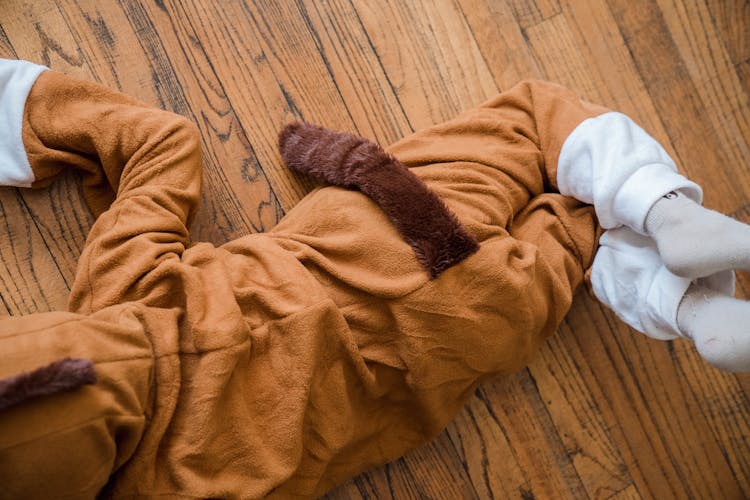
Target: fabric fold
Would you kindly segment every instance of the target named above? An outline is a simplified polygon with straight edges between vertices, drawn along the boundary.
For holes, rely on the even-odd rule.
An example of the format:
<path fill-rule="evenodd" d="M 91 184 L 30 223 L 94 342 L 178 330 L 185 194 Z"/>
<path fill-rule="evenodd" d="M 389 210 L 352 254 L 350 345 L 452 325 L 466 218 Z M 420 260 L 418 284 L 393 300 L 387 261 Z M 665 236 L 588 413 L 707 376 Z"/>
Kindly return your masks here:
<path fill-rule="evenodd" d="M 307 123 L 298 122 L 287 125 L 279 134 L 279 147 L 285 163 L 292 169 L 312 176 L 337 186 L 357 189 L 372 199 L 385 213 L 414 251 L 416 258 L 434 279 L 444 271 L 477 251 L 480 246 L 440 198 L 428 188 L 426 184 L 396 159 L 373 142 L 350 133 L 338 132 Z"/>

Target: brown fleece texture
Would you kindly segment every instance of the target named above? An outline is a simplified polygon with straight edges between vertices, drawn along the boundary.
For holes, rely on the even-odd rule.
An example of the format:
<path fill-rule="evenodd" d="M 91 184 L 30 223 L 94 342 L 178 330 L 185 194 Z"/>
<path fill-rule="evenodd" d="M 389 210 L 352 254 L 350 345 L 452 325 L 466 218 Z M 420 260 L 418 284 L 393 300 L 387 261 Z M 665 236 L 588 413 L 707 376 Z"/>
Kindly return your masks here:
<path fill-rule="evenodd" d="M 387 212 L 398 217 L 408 212 L 417 184 L 394 188 L 375 192 L 398 170 L 388 156 L 357 138 L 333 153 L 323 150 L 323 172 L 335 172 L 346 164 L 362 192 L 331 186 L 318 188 L 305 197 L 269 233 L 248 235 L 221 246 L 189 242 L 188 222 L 200 199 L 202 165 L 199 133 L 187 119 L 149 107 L 105 87 L 49 71 L 39 77 L 26 101 L 22 138 L 38 188 L 67 169 L 83 173 L 83 196 L 98 216 L 81 255 L 67 311 L 0 319 L 0 377 L 9 377 L 66 357 L 93 360 L 98 383 L 16 405 L 0 413 L 0 498 L 315 498 L 361 471 L 392 460 L 440 434 L 483 379 L 520 370 L 561 322 L 593 258 L 597 225 L 593 208 L 555 193 L 557 156 L 564 140 L 581 121 L 602 112 L 561 87 L 543 82 L 524 82 L 452 120 L 418 131 L 386 149 L 448 207 L 480 248 L 432 279 Z M 344 158 L 361 147 L 380 160 L 366 169 Z M 453 254 L 442 225 L 434 251 Z M 423 200 L 416 219 L 433 216 L 431 203 Z M 416 231 L 411 217 L 403 224 L 407 235 Z"/>
<path fill-rule="evenodd" d="M 350 133 L 338 132 L 311 124 L 298 122 L 289 124 L 279 134 L 279 147 L 283 159 L 290 168 L 337 186 L 358 189 L 375 201 L 385 213 L 414 251 L 417 259 L 434 279 L 446 269 L 477 251 L 479 246 L 476 240 L 469 234 L 450 210 L 422 181 L 395 158 L 387 153 L 378 145 L 364 138 Z"/>
<path fill-rule="evenodd" d="M 78 359 L 66 358 L 28 372 L 23 372 L 17 375 L 0 379 L 0 410 L 2 410 L 31 399 L 55 394 L 75 389 L 88 384 L 95 384 L 96 376 L 92 362 L 86 359 Z"/>

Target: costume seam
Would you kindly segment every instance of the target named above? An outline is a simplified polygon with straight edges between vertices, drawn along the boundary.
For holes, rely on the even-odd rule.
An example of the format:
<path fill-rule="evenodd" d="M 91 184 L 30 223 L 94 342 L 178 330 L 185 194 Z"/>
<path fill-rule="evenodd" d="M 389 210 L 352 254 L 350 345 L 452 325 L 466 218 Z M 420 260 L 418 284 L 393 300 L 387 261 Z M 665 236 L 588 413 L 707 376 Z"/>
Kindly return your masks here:
<path fill-rule="evenodd" d="M 125 414 L 125 415 L 117 413 L 106 413 L 88 419 L 73 425 L 52 431 L 39 436 L 37 436 L 22 442 L 16 443 L 7 447 L 2 448 L 3 451 L 8 451 L 20 446 L 27 445 L 32 442 L 71 430 L 74 430 L 101 419 L 111 417 L 128 418 L 145 419 L 145 416 L 141 414 Z"/>

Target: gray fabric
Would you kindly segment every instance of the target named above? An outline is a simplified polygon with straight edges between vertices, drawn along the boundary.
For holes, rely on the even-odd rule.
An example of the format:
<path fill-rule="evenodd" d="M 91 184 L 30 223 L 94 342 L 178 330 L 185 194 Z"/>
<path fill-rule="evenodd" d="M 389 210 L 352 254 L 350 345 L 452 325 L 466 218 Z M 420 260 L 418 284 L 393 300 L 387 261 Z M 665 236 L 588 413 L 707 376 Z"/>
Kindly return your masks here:
<path fill-rule="evenodd" d="M 700 355 L 713 365 L 721 369 L 731 371 L 750 371 L 750 330 L 747 326 L 750 322 L 750 302 L 734 298 L 694 283 L 687 291 L 678 309 L 678 324 L 685 336 L 692 338 Z"/>
<path fill-rule="evenodd" d="M 645 226 L 649 234 L 656 242 L 659 253 L 666 267 L 676 275 L 691 278 L 705 277 L 728 269 L 750 269 L 750 226 L 719 213 L 705 208 L 678 191 L 675 196 L 664 197 L 657 201 L 648 213 Z"/>

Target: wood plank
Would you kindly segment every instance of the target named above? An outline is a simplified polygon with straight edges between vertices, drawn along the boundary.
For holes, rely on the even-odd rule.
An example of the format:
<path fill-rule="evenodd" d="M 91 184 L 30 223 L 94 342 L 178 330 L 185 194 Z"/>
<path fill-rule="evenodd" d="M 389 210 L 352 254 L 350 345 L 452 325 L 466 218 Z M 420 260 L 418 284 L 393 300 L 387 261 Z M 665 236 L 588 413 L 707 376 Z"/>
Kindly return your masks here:
<path fill-rule="evenodd" d="M 750 58 L 749 60 L 736 64 L 735 67 L 741 84 L 746 94 L 746 95 L 750 95 Z"/>
<path fill-rule="evenodd" d="M 605 399 L 598 404 L 609 408 L 617 423 L 611 428 L 618 445 L 618 451 L 625 457 L 629 471 L 639 473 L 633 477 L 639 492 L 647 498 L 677 498 L 686 496 L 682 480 L 674 481 L 681 476 L 675 470 L 675 465 L 664 449 L 664 444 L 641 391 L 642 382 L 635 374 L 642 368 L 637 360 L 632 359 L 618 344 L 619 338 L 630 336 L 647 351 L 652 348 L 647 339 L 624 326 L 608 311 L 588 297 L 578 296 L 566 321 L 577 336 L 582 332 L 600 332 L 600 336 L 587 334 L 575 339 L 593 373 L 597 373 L 597 379 Z"/>
<path fill-rule="evenodd" d="M 490 0 L 460 0 L 461 9 L 472 32 L 481 53 L 499 89 L 505 90 L 521 80 L 526 79 L 538 79 L 542 77 L 542 72 L 530 49 L 519 24 L 514 16 L 513 11 L 507 2 Z"/>
<path fill-rule="evenodd" d="M 694 346 L 688 342 L 680 342 L 675 345 L 675 360 L 678 364 L 682 377 L 686 382 L 682 388 L 686 393 L 686 398 L 689 402 L 688 410 L 698 422 L 707 438 L 717 443 L 729 467 L 729 472 L 720 476 L 722 481 L 729 483 L 736 483 L 740 491 L 737 498 L 750 498 L 750 432 L 745 424 L 750 420 L 750 400 L 747 395 L 747 384 L 750 380 L 750 374 L 737 375 L 724 372 L 709 366 L 695 352 Z M 719 469 L 712 462 L 711 469 L 715 471 Z M 727 489 L 733 494 L 737 490 Z M 740 377 L 744 378 L 745 384 L 741 382 Z"/>
<path fill-rule="evenodd" d="M 604 396 L 618 419 L 624 441 L 619 443 L 621 450 L 630 450 L 644 479 L 643 485 L 634 477 L 640 494 L 659 498 L 688 497 L 704 497 L 741 498 L 741 492 L 727 461 L 712 435 L 706 432 L 706 421 L 696 412 L 691 411 L 695 404 L 684 383 L 684 373 L 677 369 L 675 357 L 698 355 L 693 351 L 676 352 L 672 343 L 653 341 L 627 327 L 615 319 L 612 314 L 589 300 L 579 300 L 574 306 L 574 312 L 585 307 L 585 314 L 570 314 L 568 320 L 577 332 L 593 327 L 612 330 L 612 335 L 586 338 L 579 346 L 601 383 Z M 705 362 L 699 361 L 702 370 L 709 370 Z M 628 461 L 628 466 L 633 469 L 636 465 Z"/>
<path fill-rule="evenodd" d="M 355 2 L 355 7 L 366 30 L 412 126 L 419 129 L 453 118 L 461 111 L 477 105 L 497 93 L 497 87 L 458 5 L 450 1 L 437 2 L 384 0 L 381 4 L 366 2 Z"/>
<path fill-rule="evenodd" d="M 52 186 L 41 190 L 20 190 L 22 198 L 42 237 L 44 244 L 50 251 L 65 283 L 64 295 L 57 302 L 65 305 L 67 301 L 65 297 L 73 283 L 80 254 L 83 250 L 87 235 L 93 223 L 93 217 L 85 205 L 80 192 L 80 181 L 77 176 L 68 174 L 56 180 Z"/>
<path fill-rule="evenodd" d="M 521 466 L 529 488 L 521 487 L 517 495 L 526 498 L 586 498 L 586 490 L 553 422 L 538 391 L 535 380 L 527 369 L 515 376 L 491 381 L 479 388 L 480 398 L 487 405 L 493 419 L 481 421 L 484 428 L 499 427 L 496 431 L 503 434 L 509 443 L 514 458 Z M 492 469 L 486 468 L 484 474 L 496 476 L 493 481 L 503 481 L 502 468 Z M 506 460 L 504 456 L 498 456 L 496 460 Z"/>
<path fill-rule="evenodd" d="M 578 51 L 588 74 L 601 97 L 600 104 L 628 115 L 664 146 L 671 155 L 675 154 L 667 133 L 641 78 L 627 46 L 609 8 L 605 3 L 595 0 L 563 0 L 564 9 L 563 13 Z"/>
<path fill-rule="evenodd" d="M 351 499 L 358 498 L 369 499 L 373 498 L 382 499 L 454 498 L 469 499 L 483 498 L 475 490 L 447 435 L 443 432 L 436 440 L 411 452 L 407 456 L 358 477 L 342 485 L 325 496 L 330 499 Z"/>
<path fill-rule="evenodd" d="M 658 4 L 663 14 L 664 22 L 675 43 L 677 53 L 684 62 L 686 71 L 694 84 L 695 92 L 702 105 L 702 113 L 709 119 L 703 121 L 712 125 L 714 134 L 723 154 L 725 163 L 714 162 L 715 169 L 711 171 L 713 177 L 719 169 L 727 177 L 733 180 L 733 190 L 738 198 L 743 199 L 742 193 L 750 193 L 750 183 L 742 176 L 737 176 L 734 169 L 750 159 L 750 101 L 740 82 L 733 64 L 712 21 L 711 15 L 703 2 L 676 0 L 658 0 Z M 735 204 L 730 210 L 737 209 Z"/>
<path fill-rule="evenodd" d="M 573 336 L 582 334 L 571 329 L 568 322 L 564 322 L 557 334 L 550 338 L 536 359 L 532 361 L 529 369 L 534 378 L 541 397 L 560 437 L 566 454 L 570 457 L 589 498 L 607 498 L 626 488 L 632 481 L 626 462 L 610 429 L 615 416 L 611 409 L 603 404 L 605 398 L 594 373 L 586 363 L 585 357 L 572 340 Z"/>
<path fill-rule="evenodd" d="M 351 130 L 353 126 L 351 118 L 318 50 L 314 39 L 297 5 L 290 2 L 270 4 L 263 8 L 252 3 L 196 2 L 181 2 L 183 9 L 175 10 L 176 15 L 187 17 L 194 23 L 194 29 L 205 34 L 202 40 L 203 46 L 212 56 L 212 66 L 224 86 L 224 90 L 283 208 L 289 210 L 314 185 L 308 180 L 291 175 L 281 163 L 277 149 L 277 134 L 283 125 L 293 120 L 306 119 L 332 128 Z"/>
<path fill-rule="evenodd" d="M 105 13 L 99 10 L 99 2 L 84 0 L 72 0 L 60 3 L 80 39 L 79 43 L 88 60 L 100 61 L 93 65 L 95 79 L 152 104 L 187 116 L 198 125 L 203 141 L 205 174 L 202 204 L 191 232 L 193 240 L 220 244 L 243 235 L 272 227 L 282 215 L 280 207 L 261 169 L 257 159 L 203 52 L 193 44 L 180 42 L 195 39 L 188 26 L 174 24 L 166 12 L 152 3 L 152 11 L 147 11 L 135 2 L 123 2 L 123 9 L 110 9 Z"/>
<path fill-rule="evenodd" d="M 558 0 L 509 0 L 509 3 L 518 22 L 521 27 L 526 28 L 533 26 L 561 13 L 561 8 Z"/>
<path fill-rule="evenodd" d="M 732 62 L 736 64 L 750 59 L 750 2 L 739 0 L 704 0 L 710 16 Z"/>
<path fill-rule="evenodd" d="M 562 84 L 593 102 L 604 103 L 603 90 L 604 86 L 602 82 L 596 81 L 597 75 L 592 73 L 579 49 L 564 14 L 558 14 L 525 30 L 529 45 L 546 79 Z"/>
<path fill-rule="evenodd" d="M 19 315 L 65 309 L 69 290 L 58 266 L 40 234 L 37 223 L 17 189 L 7 188 L 0 190 L 0 258 L 0 299 L 2 303 L 0 315 Z"/>
<path fill-rule="evenodd" d="M 642 497 L 634 485 L 631 485 L 626 488 L 607 498 L 610 500 L 640 500 Z"/>
<path fill-rule="evenodd" d="M 729 212 L 737 208 L 744 197 L 741 192 L 749 192 L 747 185 L 750 181 L 746 176 L 737 177 L 725 171 L 725 166 L 731 164 L 730 154 L 726 152 L 712 124 L 707 120 L 705 107 L 665 23 L 664 17 L 656 4 L 646 1 L 607 0 L 613 15 L 632 55 L 636 66 L 655 105 L 656 112 L 662 119 L 675 151 L 676 159 L 693 180 L 702 185 L 711 186 L 706 191 L 705 205 L 723 212 Z"/>
<path fill-rule="evenodd" d="M 489 400 L 481 391 L 477 391 L 476 395 L 470 399 L 466 407 L 448 428 L 447 432 L 452 442 L 462 457 L 472 483 L 480 498 L 528 498 L 532 496 L 533 487 L 530 483 L 501 422 L 497 416 L 498 411 L 503 413 L 503 404 L 498 410 L 493 403 L 495 398 Z"/>
<path fill-rule="evenodd" d="M 0 58 L 12 59 L 16 57 L 14 49 L 13 49 L 7 36 L 1 25 L 0 26 Z"/>
<path fill-rule="evenodd" d="M 69 27 L 61 15 L 55 2 L 47 0 L 29 3 L 20 0 L 3 2 L 2 25 L 7 36 L 14 48 L 17 57 L 35 62 L 80 78 L 90 78 L 91 74 L 85 63 L 84 58 Z"/>
<path fill-rule="evenodd" d="M 350 114 L 357 133 L 385 145 L 392 143 L 412 132 L 413 128 L 398 99 L 394 85 L 389 79 L 353 5 L 349 0 L 329 0 L 323 1 L 305 0 L 302 14 L 309 23 L 323 58 Z"/>

